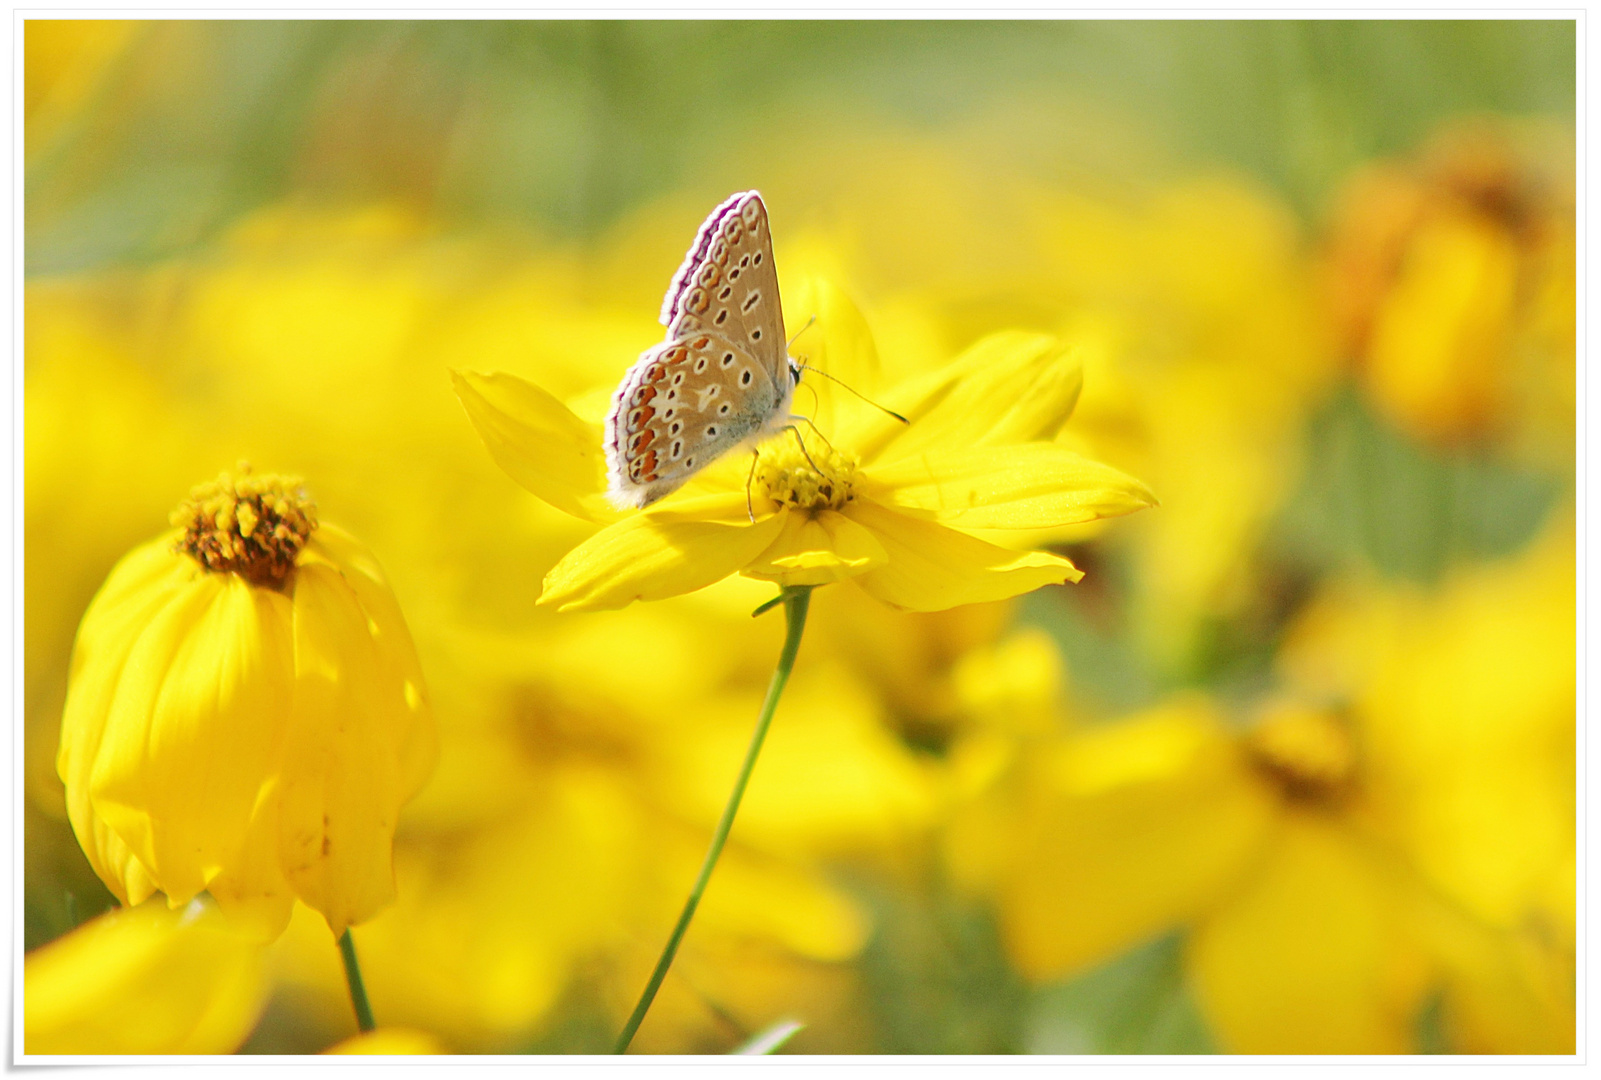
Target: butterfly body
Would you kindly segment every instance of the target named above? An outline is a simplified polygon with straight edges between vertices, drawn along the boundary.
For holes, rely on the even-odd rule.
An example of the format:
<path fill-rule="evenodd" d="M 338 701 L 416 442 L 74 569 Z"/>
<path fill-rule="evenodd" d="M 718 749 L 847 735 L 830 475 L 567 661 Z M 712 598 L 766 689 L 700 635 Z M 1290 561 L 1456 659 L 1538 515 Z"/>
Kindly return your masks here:
<path fill-rule="evenodd" d="M 667 340 L 645 351 L 626 373 L 614 397 L 604 426 L 609 498 L 618 507 L 645 507 L 677 489 L 703 468 L 735 447 L 751 445 L 786 428 L 800 369 L 788 356 L 766 212 L 758 192 L 739 192 L 718 206 L 703 224 L 667 292 L 660 320 L 667 326 Z"/>

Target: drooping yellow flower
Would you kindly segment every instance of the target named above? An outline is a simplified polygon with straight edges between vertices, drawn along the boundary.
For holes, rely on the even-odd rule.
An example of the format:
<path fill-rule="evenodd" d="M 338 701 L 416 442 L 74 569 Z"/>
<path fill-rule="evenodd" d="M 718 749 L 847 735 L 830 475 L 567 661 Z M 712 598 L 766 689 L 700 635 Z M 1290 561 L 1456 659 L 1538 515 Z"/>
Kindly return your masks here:
<path fill-rule="evenodd" d="M 1045 530 L 1131 512 L 1156 502 L 1141 482 L 1052 442 L 1070 415 L 1082 378 L 1072 352 L 1048 336 L 1013 332 L 991 335 L 948 364 L 880 394 L 883 404 L 908 418 L 910 426 L 872 410 L 838 408 L 826 441 L 815 434 L 771 440 L 760 448 L 757 461 L 734 453 L 711 465 L 678 494 L 643 512 L 615 520 L 570 553 L 547 576 L 541 602 L 566 610 L 603 609 L 690 592 L 737 573 L 791 587 L 848 580 L 893 607 L 925 612 L 1004 598 L 1083 576 L 1067 559 L 1046 552 L 1012 552 L 964 530 Z M 536 386 L 507 374 L 455 374 L 456 391 L 496 460 L 519 482 L 554 506 L 597 521 L 616 518 L 605 509 L 600 429 Z M 818 326 L 829 352 L 853 352 L 845 336 L 866 331 L 858 316 Z"/>
<path fill-rule="evenodd" d="M 335 934 L 375 913 L 395 895 L 390 850 L 400 806 L 421 786 L 433 766 L 434 732 L 419 665 L 398 607 L 372 554 L 338 527 L 319 522 L 297 479 L 250 475 L 199 486 L 173 516 L 177 529 L 132 551 L 116 566 L 84 615 L 75 646 L 57 761 L 74 830 L 95 871 L 124 904 L 138 904 L 158 890 L 176 907 L 207 890 L 223 909 L 269 937 L 282 931 L 296 896 L 324 915 Z"/>
<path fill-rule="evenodd" d="M 250 1034 L 266 1000 L 267 984 L 260 943 L 238 933 L 213 907 L 198 899 L 180 911 L 152 902 L 132 909 L 109 911 L 25 958 L 23 1052 L 32 1055 L 123 1054 L 219 1054 L 234 1052 Z"/>

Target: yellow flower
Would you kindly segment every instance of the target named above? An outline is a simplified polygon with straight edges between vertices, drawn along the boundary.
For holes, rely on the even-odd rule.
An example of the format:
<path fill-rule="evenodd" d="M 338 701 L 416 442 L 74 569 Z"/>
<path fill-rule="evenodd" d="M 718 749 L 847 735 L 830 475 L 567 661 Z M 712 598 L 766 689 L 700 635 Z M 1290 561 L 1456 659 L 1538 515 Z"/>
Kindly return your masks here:
<path fill-rule="evenodd" d="M 1349 182 L 1327 247 L 1327 293 L 1335 328 L 1378 408 L 1424 440 L 1444 445 L 1509 439 L 1550 462 L 1570 467 L 1573 450 L 1575 228 L 1570 135 L 1481 123 L 1445 129 L 1412 162 L 1371 165 Z"/>
<path fill-rule="evenodd" d="M 790 587 L 848 580 L 895 608 L 929 611 L 1009 597 L 1083 576 L 1065 557 L 1000 548 L 963 530 L 1045 530 L 1139 510 L 1156 501 L 1140 482 L 1054 443 L 1078 395 L 1081 372 L 1071 352 L 1043 334 L 993 334 L 944 366 L 886 391 L 881 402 L 910 419 L 908 428 L 880 412 L 840 407 L 826 442 L 814 434 L 802 446 L 788 433 L 761 446 L 755 467 L 745 455 L 728 454 L 659 506 L 615 520 L 567 555 L 547 576 L 541 602 L 563 610 L 602 609 L 694 591 L 736 573 Z M 457 393 L 497 462 L 534 494 L 575 515 L 606 521 L 600 426 L 581 418 L 542 389 L 510 375 L 455 373 Z M 866 332 L 858 317 L 818 327 L 829 353 L 864 352 L 841 338 Z"/>
<path fill-rule="evenodd" d="M 1571 1053 L 1574 1028 L 1573 553 L 1570 521 L 1518 560 L 1462 574 L 1436 598 L 1374 588 L 1335 590 L 1297 623 L 1279 660 L 1280 689 L 1250 710 L 1243 734 L 1205 697 L 1184 696 L 1120 721 L 1011 745 L 1009 758 L 988 769 L 986 790 L 953 823 L 949 850 L 957 872 L 996 901 L 1008 950 L 1023 974 L 1041 981 L 1076 974 L 1156 935 L 1187 927 L 1185 974 L 1221 1047 L 1247 1053 L 1400 1053 L 1415 1049 L 1418 1017 L 1438 999 L 1446 1043 L 1462 1053 Z M 983 747 L 968 745 L 957 758 L 977 760 Z"/>
<path fill-rule="evenodd" d="M 435 735 L 418 663 L 398 607 L 372 555 L 340 528 L 320 523 L 296 480 L 247 474 L 198 487 L 173 517 L 177 529 L 132 551 L 117 564 L 84 615 L 74 648 L 58 761 L 72 826 L 95 871 L 124 904 L 137 905 L 159 889 L 175 907 L 208 890 L 224 910 L 270 936 L 282 931 L 296 896 L 323 914 L 336 936 L 391 901 L 394 891 L 390 849 L 399 808 L 420 787 L 432 768 Z"/>
<path fill-rule="evenodd" d="M 216 910 L 198 899 L 180 911 L 155 903 L 105 914 L 26 956 L 24 972 L 24 1052 L 28 1054 L 230 1054 L 247 1039 L 265 1002 L 267 987 L 260 943 L 236 933 Z"/>

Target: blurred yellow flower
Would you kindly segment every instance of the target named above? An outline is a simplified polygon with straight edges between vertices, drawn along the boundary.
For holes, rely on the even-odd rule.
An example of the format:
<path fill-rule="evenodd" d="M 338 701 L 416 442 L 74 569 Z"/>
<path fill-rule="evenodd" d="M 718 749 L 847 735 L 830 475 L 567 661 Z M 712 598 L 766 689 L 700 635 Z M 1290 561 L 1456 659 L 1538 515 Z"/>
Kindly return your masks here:
<path fill-rule="evenodd" d="M 959 748 L 960 759 L 992 758 L 981 793 L 952 823 L 949 852 L 964 880 L 996 897 L 1008 950 L 1021 971 L 1039 981 L 1078 973 L 1156 935 L 1188 926 L 1186 968 L 1202 1011 L 1224 1050 L 1252 1053 L 1400 1053 L 1415 1049 L 1418 1018 L 1437 996 L 1447 1044 L 1462 1052 L 1569 1053 L 1573 1050 L 1574 865 L 1574 580 L 1571 519 L 1517 560 L 1462 573 L 1437 597 L 1369 586 L 1333 589 L 1297 622 L 1279 659 L 1280 689 L 1251 710 L 1249 728 L 1236 731 L 1217 705 L 1198 695 L 1178 698 L 1132 718 L 984 750 L 977 735 Z"/>
<path fill-rule="evenodd" d="M 236 932 L 215 909 L 200 899 L 177 911 L 156 903 L 106 913 L 25 957 L 24 969 L 24 1014 L 23 1051 L 28 1054 L 220 1054 L 234 1052 L 250 1034 L 266 1000 L 267 984 L 260 943 Z"/>
<path fill-rule="evenodd" d="M 1559 464 L 1572 457 L 1576 248 L 1571 146 L 1558 134 L 1481 122 L 1443 130 L 1413 161 L 1368 166 L 1349 182 L 1331 230 L 1325 269 L 1329 309 L 1343 346 L 1380 410 L 1425 440 L 1446 445 L 1514 438 Z"/>
<path fill-rule="evenodd" d="M 886 415 L 857 412 L 837 424 L 829 446 L 805 453 L 787 436 L 762 445 L 747 492 L 748 462 L 724 459 L 703 470 L 678 497 L 609 525 L 570 553 L 547 576 L 541 602 L 566 610 L 612 608 L 696 590 L 736 573 L 790 587 L 848 580 L 893 607 L 927 611 L 1004 598 L 1083 576 L 1067 559 L 1043 552 L 1014 553 L 958 529 L 1049 529 L 1138 510 L 1156 501 L 1139 481 L 1049 441 L 1066 421 L 1079 392 L 1080 370 L 1068 350 L 1044 335 L 1004 333 L 986 338 L 951 363 L 887 391 L 883 401 L 912 421 L 908 429 Z M 576 515 L 601 518 L 600 431 L 543 391 L 512 376 L 457 373 L 457 392 L 497 461 L 535 494 Z"/>
<path fill-rule="evenodd" d="M 390 852 L 399 807 L 420 788 L 433 766 L 434 732 L 419 665 L 398 607 L 372 555 L 336 526 L 319 523 L 297 480 L 248 474 L 197 487 L 172 518 L 177 529 L 130 552 L 113 570 L 84 615 L 75 646 L 58 758 L 72 825 L 95 871 L 124 904 L 137 905 L 159 889 L 175 907 L 208 890 L 224 911 L 270 937 L 282 931 L 296 896 L 323 914 L 336 936 L 386 905 L 395 895 Z"/>

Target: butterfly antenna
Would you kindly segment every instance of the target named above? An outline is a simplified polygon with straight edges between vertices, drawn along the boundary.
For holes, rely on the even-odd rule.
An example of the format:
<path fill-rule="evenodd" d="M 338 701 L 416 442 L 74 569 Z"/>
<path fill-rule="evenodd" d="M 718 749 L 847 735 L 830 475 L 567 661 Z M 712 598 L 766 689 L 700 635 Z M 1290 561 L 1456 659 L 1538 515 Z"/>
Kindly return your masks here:
<path fill-rule="evenodd" d="M 804 363 L 800 365 L 802 371 L 811 371 L 831 380 L 862 400 L 899 421 L 909 426 L 910 422 L 906 417 L 873 401 L 853 388 L 843 381 L 823 370 Z"/>
<path fill-rule="evenodd" d="M 800 336 L 816 322 L 817 318 L 816 314 L 813 313 L 806 324 L 793 336 L 789 340 L 786 345 L 786 351 L 791 347 Z"/>

